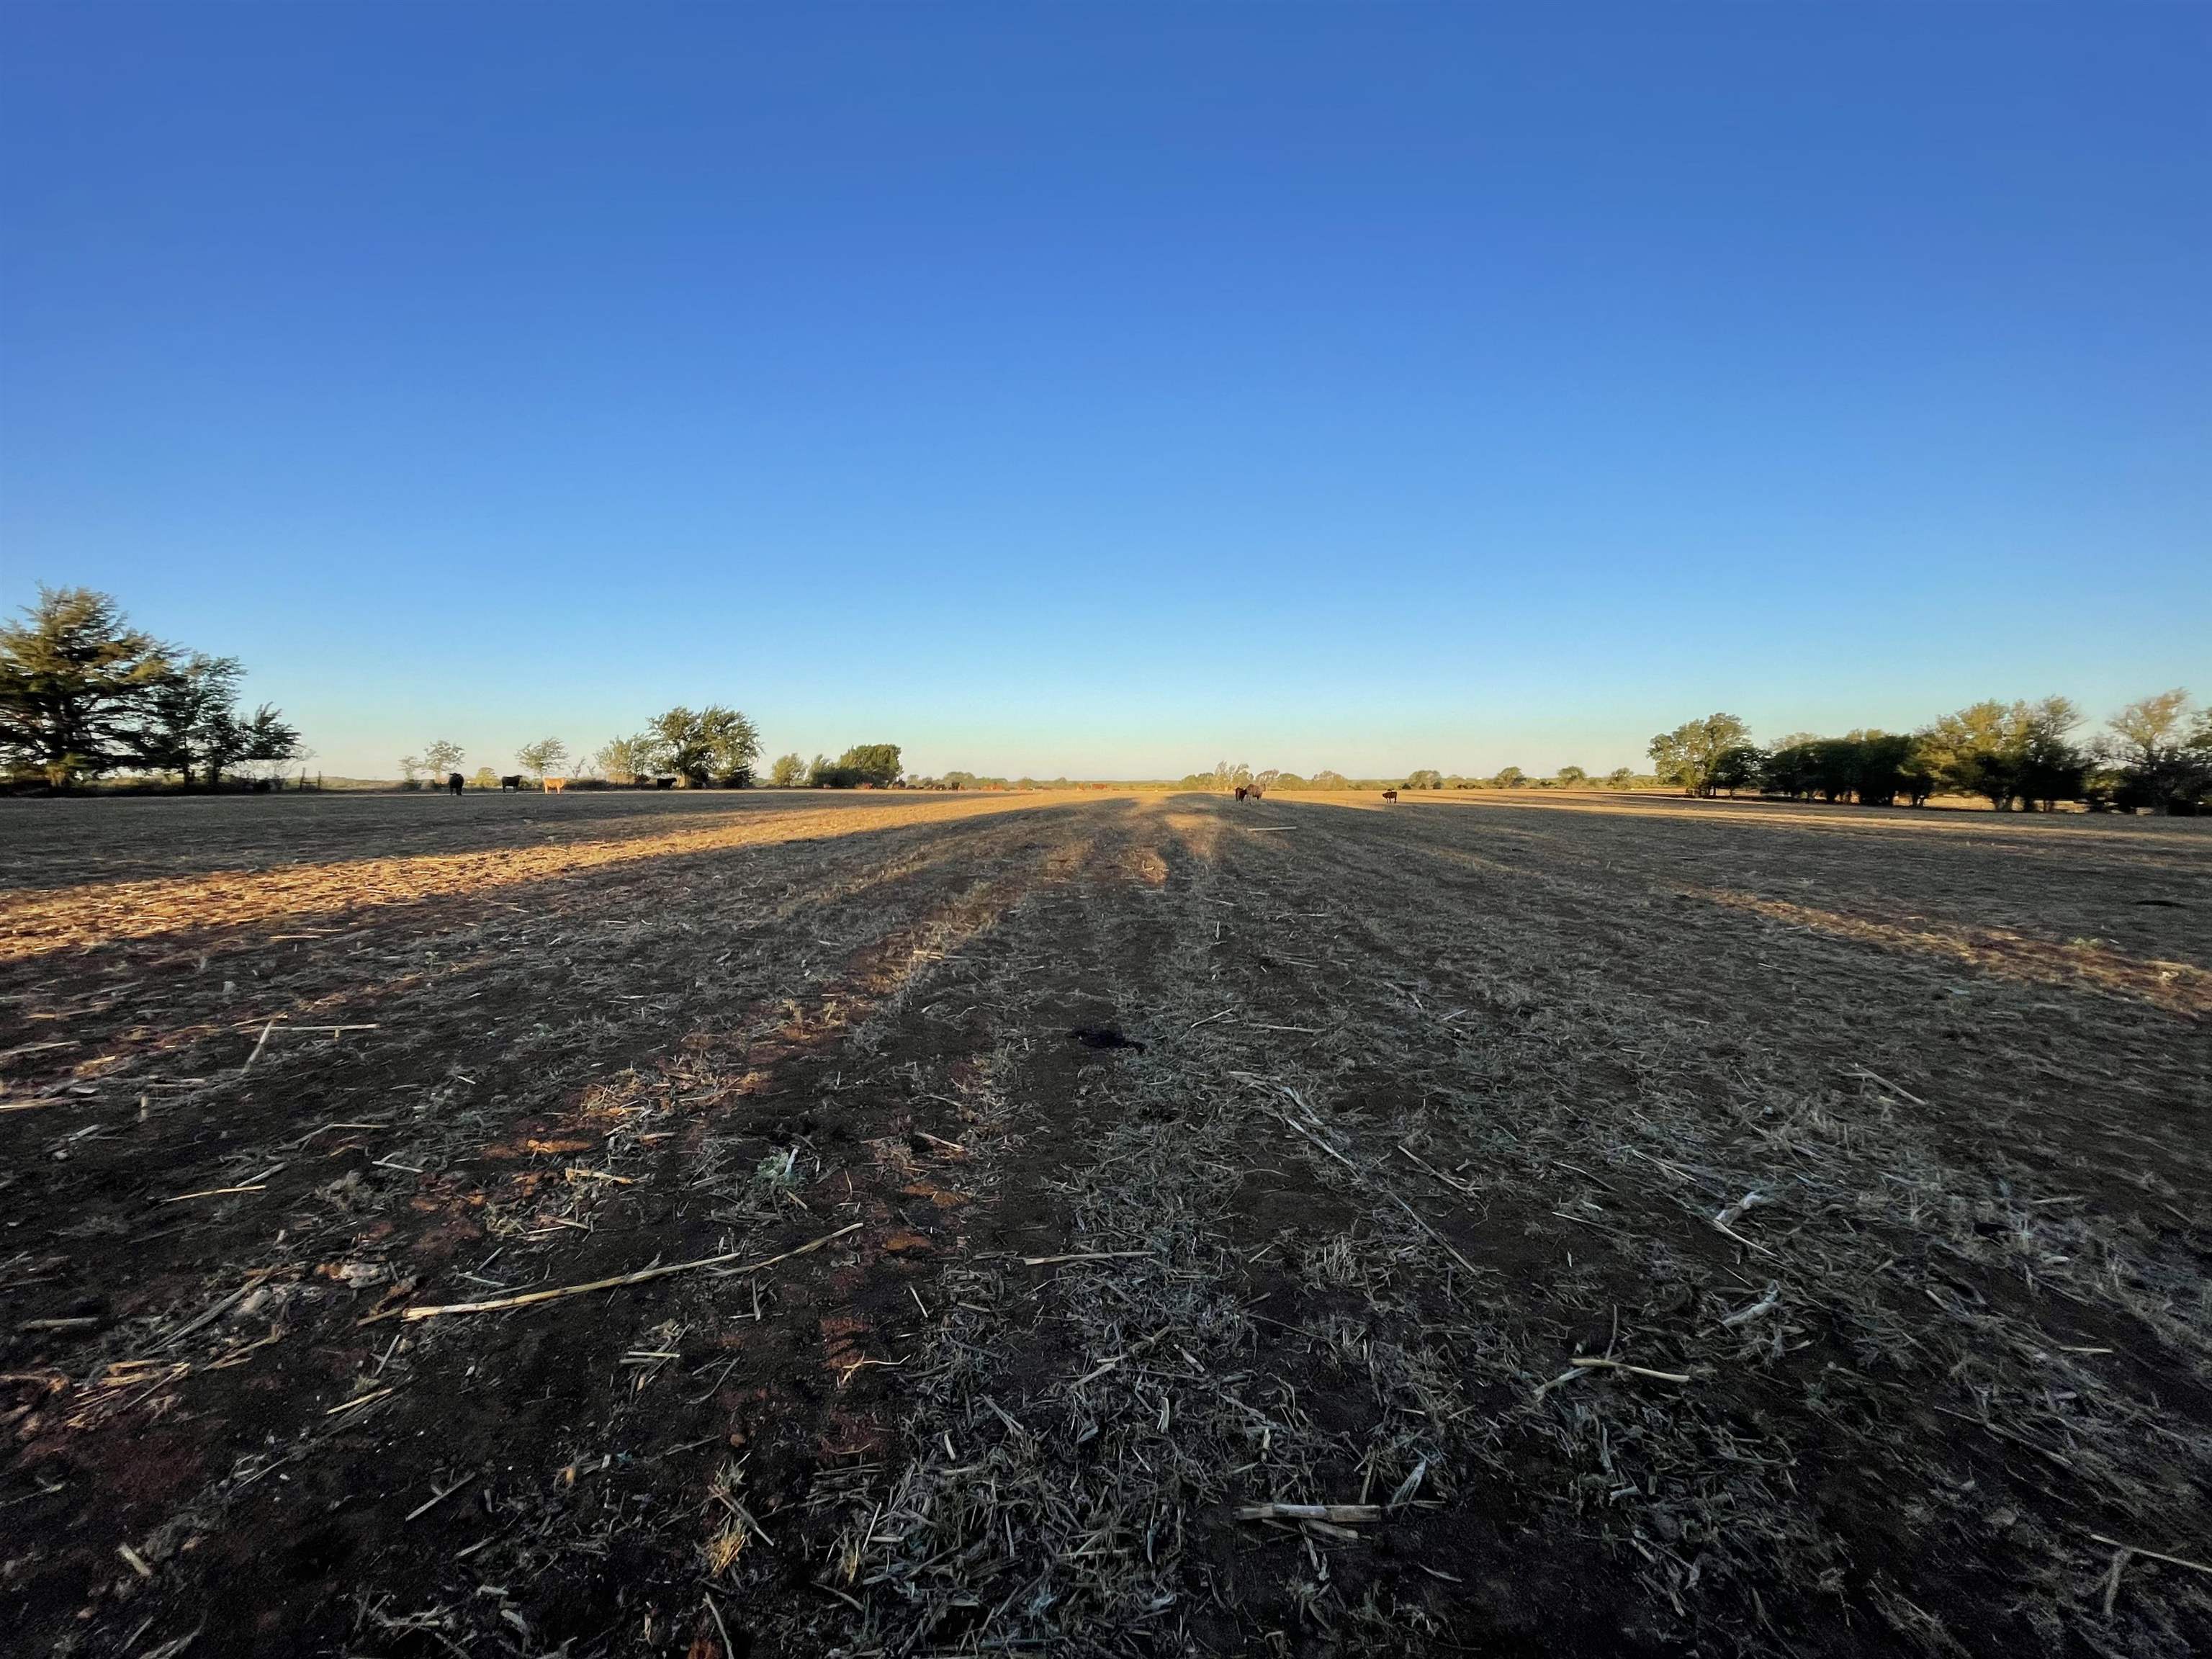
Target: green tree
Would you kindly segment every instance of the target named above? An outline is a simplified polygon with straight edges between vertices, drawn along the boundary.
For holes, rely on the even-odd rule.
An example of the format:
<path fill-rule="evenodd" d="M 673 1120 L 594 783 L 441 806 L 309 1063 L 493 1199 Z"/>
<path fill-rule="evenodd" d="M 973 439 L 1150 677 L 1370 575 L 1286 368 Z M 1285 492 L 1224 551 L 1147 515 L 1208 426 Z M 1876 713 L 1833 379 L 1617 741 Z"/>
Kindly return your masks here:
<path fill-rule="evenodd" d="M 2105 751 L 2119 775 L 2118 804 L 2131 809 L 2144 806 L 2154 814 L 2166 814 L 2181 804 L 2194 805 L 2203 795 L 2212 778 L 2212 748 L 2199 733 L 2212 732 L 2212 709 L 2199 714 L 2192 726 L 2191 697 L 2185 689 L 2175 688 L 2128 705 L 2110 719 Z"/>
<path fill-rule="evenodd" d="M 1527 776 L 1523 770 L 1516 766 L 1506 766 L 1494 775 L 1491 781 L 1494 787 L 1501 788 L 1511 788 L 1522 787 L 1527 781 Z"/>
<path fill-rule="evenodd" d="M 794 787 L 804 781 L 806 764 L 799 754 L 793 752 L 778 757 L 773 763 L 770 773 L 770 782 L 777 787 Z"/>
<path fill-rule="evenodd" d="M 885 788 L 897 782 L 902 772 L 901 746 L 891 744 L 859 744 L 848 749 L 837 763 L 837 770 L 853 776 L 856 782 Z"/>
<path fill-rule="evenodd" d="M 1280 772 L 1273 781 L 1273 787 L 1284 791 L 1304 791 L 1312 787 L 1306 779 L 1294 773 Z"/>
<path fill-rule="evenodd" d="M 1443 787 L 1443 775 L 1440 771 L 1431 769 L 1426 769 L 1411 772 L 1407 777 L 1403 787 L 1408 789 L 1426 790 L 1440 790 Z"/>
<path fill-rule="evenodd" d="M 547 775 L 556 775 L 568 760 L 569 752 L 563 740 L 550 737 L 519 748 L 515 754 L 517 763 L 523 772 L 541 783 Z"/>
<path fill-rule="evenodd" d="M 611 738 L 596 752 L 594 762 L 610 780 L 631 784 L 653 775 L 658 768 L 660 750 L 659 740 L 653 734 L 649 732 Z"/>
<path fill-rule="evenodd" d="M 1583 787 L 1588 782 L 1588 775 L 1585 769 L 1577 765 L 1569 764 L 1559 768 L 1555 775 L 1559 787 L 1572 788 Z"/>
<path fill-rule="evenodd" d="M 1985 701 L 1940 718 L 1918 734 L 1919 755 L 1935 781 L 1956 792 L 1982 795 L 1999 811 L 2018 805 L 2021 810 L 2081 799 L 2087 789 L 2089 757 L 2070 741 L 2070 732 L 2081 723 L 2080 711 L 2065 697 L 2051 696 L 2034 702 Z"/>
<path fill-rule="evenodd" d="M 751 767 L 761 751 L 761 739 L 756 725 L 741 712 L 720 705 L 710 705 L 696 712 L 679 705 L 651 721 L 648 731 L 660 744 L 663 763 L 695 788 L 718 779 L 731 783 L 750 782 Z"/>
<path fill-rule="evenodd" d="M 418 757 L 409 755 L 399 758 L 398 763 L 401 787 L 405 789 L 419 789 L 422 786 L 422 763 Z"/>
<path fill-rule="evenodd" d="M 1741 755 L 1730 755 L 1748 746 L 1748 726 L 1738 716 L 1717 712 L 1701 720 L 1694 720 L 1653 738 L 1648 749 L 1661 780 L 1678 785 L 1692 796 L 1710 797 L 1721 787 L 1740 787 L 1721 783 L 1719 777 L 1740 773 L 1743 767 Z"/>
<path fill-rule="evenodd" d="M 1331 769 L 1321 769 L 1313 775 L 1310 787 L 1316 791 L 1344 790 L 1351 787 L 1349 779 L 1340 772 Z"/>
<path fill-rule="evenodd" d="M 197 652 L 171 665 L 171 672 L 151 688 L 144 698 L 136 763 L 153 771 L 173 773 L 187 787 L 196 781 L 196 772 L 216 750 L 235 747 L 234 706 L 244 669 L 235 658 L 211 658 Z M 211 775 L 206 780 L 211 787 L 216 780 Z"/>
<path fill-rule="evenodd" d="M 1605 775 L 1603 781 L 1606 787 L 1616 790 L 1626 790 L 1633 785 L 1635 775 L 1632 769 L 1624 766 L 1614 769 Z"/>
<path fill-rule="evenodd" d="M 447 776 L 458 770 L 465 758 L 465 752 L 461 745 L 450 740 L 441 738 L 434 741 L 423 750 L 422 762 L 434 781 L 442 782 Z"/>
<path fill-rule="evenodd" d="M 87 588 L 52 589 L 40 586 L 38 602 L 23 609 L 19 621 L 0 625 L 0 757 L 12 775 L 36 776 L 58 789 L 137 761 L 143 748 L 142 720 L 149 695 L 175 673 L 173 649 L 131 626 L 112 597 Z"/>
<path fill-rule="evenodd" d="M 496 790 L 500 786 L 500 777 L 489 766 L 480 766 L 471 779 L 471 785 L 476 788 Z"/>

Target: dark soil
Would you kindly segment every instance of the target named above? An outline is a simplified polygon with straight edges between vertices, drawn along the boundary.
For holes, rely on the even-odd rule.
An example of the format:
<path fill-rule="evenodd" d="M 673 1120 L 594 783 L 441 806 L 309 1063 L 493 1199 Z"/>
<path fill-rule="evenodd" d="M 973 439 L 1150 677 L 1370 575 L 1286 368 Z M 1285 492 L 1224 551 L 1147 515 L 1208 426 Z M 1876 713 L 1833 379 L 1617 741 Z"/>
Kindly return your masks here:
<path fill-rule="evenodd" d="M 1035 797 L 975 799 L 639 795 L 0 803 L 0 1409 L 7 1421 L 0 1593 L 25 1653 L 175 1654 L 1694 1653 L 2180 1656 L 2212 1647 L 2212 1576 L 2143 1553 L 2212 1559 L 2212 937 L 2208 826 L 1657 802 Z M 1239 1514 L 1267 1504 L 1367 1505 L 1325 1519 Z M 657 1278 L 486 1310 L 659 1267 Z"/>

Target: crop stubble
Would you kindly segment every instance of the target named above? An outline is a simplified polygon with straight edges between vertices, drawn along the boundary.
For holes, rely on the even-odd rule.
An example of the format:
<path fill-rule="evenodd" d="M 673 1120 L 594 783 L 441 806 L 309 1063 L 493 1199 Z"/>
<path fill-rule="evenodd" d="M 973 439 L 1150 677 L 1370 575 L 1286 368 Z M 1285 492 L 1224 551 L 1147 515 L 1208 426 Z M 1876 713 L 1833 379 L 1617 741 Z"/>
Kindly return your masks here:
<path fill-rule="evenodd" d="M 32 1650 L 268 1652 L 1358 1652 L 2189 1653 L 2212 1628 L 2212 1383 L 2207 1284 L 2207 841 L 2199 827 L 1581 799 L 1406 802 L 1082 796 L 969 799 L 642 797 L 17 805 L 8 808 L 0 978 L 9 1462 L 3 1589 Z M 509 1309 L 406 1316 L 568 1289 Z"/>

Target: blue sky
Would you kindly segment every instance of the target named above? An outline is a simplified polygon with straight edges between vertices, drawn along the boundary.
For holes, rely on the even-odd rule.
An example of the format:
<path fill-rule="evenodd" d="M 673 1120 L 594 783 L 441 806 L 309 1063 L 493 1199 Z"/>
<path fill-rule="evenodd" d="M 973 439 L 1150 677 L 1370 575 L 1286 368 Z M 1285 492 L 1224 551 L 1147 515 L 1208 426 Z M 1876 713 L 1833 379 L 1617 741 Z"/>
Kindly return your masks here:
<path fill-rule="evenodd" d="M 532 735 L 590 747 L 675 702 L 728 701 L 756 715 L 773 752 L 899 740 L 919 769 L 1170 776 L 1221 757 L 1367 773 L 1637 763 L 1652 730 L 1723 707 L 1764 734 L 1918 721 L 1974 698 L 2068 692 L 2097 712 L 2177 682 L 2212 689 L 2212 10 L 2198 5 L 1507 8 L 1273 5 L 947 8 L 481 4 L 10 4 L 0 8 L 0 605 L 46 583 L 103 586 L 157 633 L 243 658 L 335 771 L 374 775 L 438 734 L 497 767 Z"/>

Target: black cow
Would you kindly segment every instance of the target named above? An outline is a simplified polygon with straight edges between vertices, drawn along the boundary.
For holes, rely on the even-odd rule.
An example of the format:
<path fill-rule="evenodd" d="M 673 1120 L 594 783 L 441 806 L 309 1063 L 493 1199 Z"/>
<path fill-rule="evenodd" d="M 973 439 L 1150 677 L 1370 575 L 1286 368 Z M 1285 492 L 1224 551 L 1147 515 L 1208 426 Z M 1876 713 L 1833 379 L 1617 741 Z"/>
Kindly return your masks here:
<path fill-rule="evenodd" d="M 523 786 L 523 778 L 521 775 L 503 775 L 501 780 L 501 792 L 511 791 L 520 792 Z"/>
<path fill-rule="evenodd" d="M 1395 789 L 1387 789 L 1382 792 L 1383 800 L 1395 803 L 1399 799 L 1399 792 Z"/>
<path fill-rule="evenodd" d="M 656 787 L 665 790 L 674 788 L 678 780 L 673 776 L 657 776 L 653 781 Z"/>
<path fill-rule="evenodd" d="M 457 772 L 450 773 L 446 784 L 453 795 L 458 798 L 463 793 L 465 784 L 464 775 Z"/>
<path fill-rule="evenodd" d="M 1247 799 L 1249 791 L 1247 786 L 1237 786 L 1235 790 L 1235 799 L 1241 803 Z"/>

